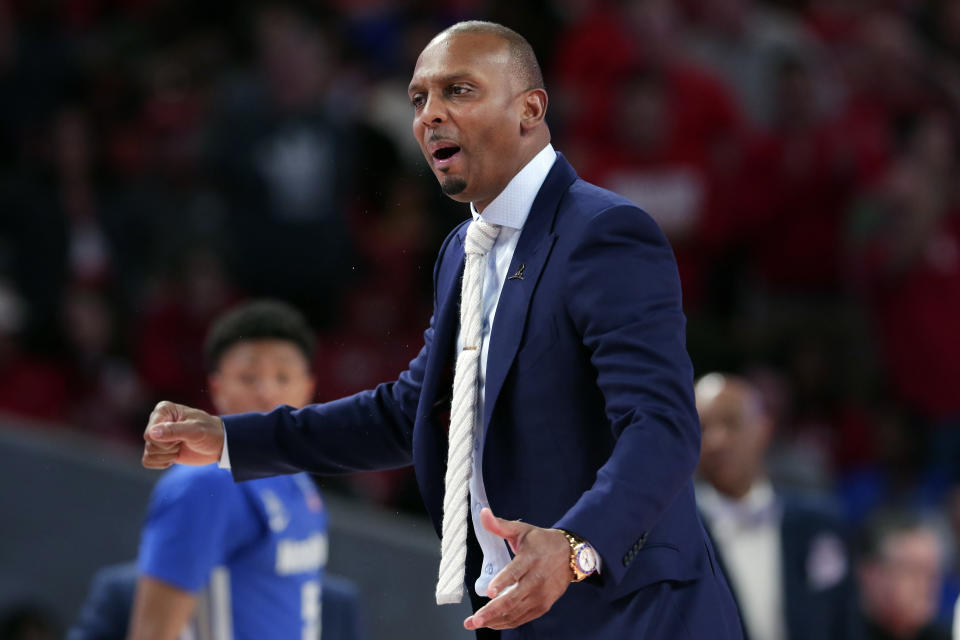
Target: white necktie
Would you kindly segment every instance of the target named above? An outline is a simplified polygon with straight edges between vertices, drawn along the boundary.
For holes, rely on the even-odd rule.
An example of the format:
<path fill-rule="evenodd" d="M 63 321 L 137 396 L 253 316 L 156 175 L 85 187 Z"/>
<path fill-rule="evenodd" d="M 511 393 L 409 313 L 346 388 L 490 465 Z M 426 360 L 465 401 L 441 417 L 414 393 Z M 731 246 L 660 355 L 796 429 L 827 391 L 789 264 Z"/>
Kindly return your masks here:
<path fill-rule="evenodd" d="M 456 361 L 451 409 L 451 419 L 448 438 L 448 452 L 443 509 L 441 559 L 436 594 L 437 604 L 459 603 L 463 595 L 467 537 L 468 499 L 468 487 L 471 471 L 471 458 L 477 420 L 478 385 L 483 318 L 482 313 L 483 282 L 487 255 L 498 237 L 501 227 L 478 219 L 471 222 L 467 230 L 465 244 L 465 262 L 461 291 L 460 330 L 463 347 Z"/>

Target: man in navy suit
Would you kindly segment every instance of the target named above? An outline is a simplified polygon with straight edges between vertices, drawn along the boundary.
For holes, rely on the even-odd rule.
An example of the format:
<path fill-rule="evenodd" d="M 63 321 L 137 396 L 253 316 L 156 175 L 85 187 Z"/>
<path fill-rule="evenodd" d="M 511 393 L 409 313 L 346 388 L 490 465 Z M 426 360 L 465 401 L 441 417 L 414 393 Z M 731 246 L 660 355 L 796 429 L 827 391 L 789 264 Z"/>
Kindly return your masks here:
<path fill-rule="evenodd" d="M 716 373 L 703 376 L 694 387 L 702 428 L 702 446 L 699 474 L 703 482 L 696 485 L 698 503 L 720 560 L 741 610 L 746 637 L 755 640 L 856 640 L 861 634 L 852 562 L 845 530 L 839 518 L 821 503 L 775 492 L 765 472 L 765 455 L 774 429 L 758 390 L 744 378 Z"/>
<path fill-rule="evenodd" d="M 409 88 L 415 135 L 445 194 L 470 206 L 471 217 L 502 228 L 487 259 L 482 306 L 478 430 L 465 581 L 476 611 L 464 623 L 484 638 L 734 639 L 742 637 L 736 609 L 697 514 L 691 477 L 698 458 L 700 432 L 692 393 L 692 367 L 686 351 L 680 288 L 673 252 L 652 218 L 626 199 L 581 181 L 564 158 L 553 150 L 546 121 L 547 94 L 530 44 L 513 31 L 492 23 L 468 22 L 455 25 L 435 37 L 420 55 Z M 414 465 L 424 502 L 440 533 L 448 437 L 443 416 L 450 403 L 450 370 L 458 350 L 460 290 L 467 222 L 446 237 L 434 269 L 434 312 L 421 351 L 396 381 L 347 398 L 295 411 L 284 406 L 269 413 L 215 418 L 195 409 L 162 402 L 152 414 L 145 433 L 144 466 L 160 469 L 175 462 L 201 464 L 219 460 L 240 480 L 300 470 L 331 474 Z"/>

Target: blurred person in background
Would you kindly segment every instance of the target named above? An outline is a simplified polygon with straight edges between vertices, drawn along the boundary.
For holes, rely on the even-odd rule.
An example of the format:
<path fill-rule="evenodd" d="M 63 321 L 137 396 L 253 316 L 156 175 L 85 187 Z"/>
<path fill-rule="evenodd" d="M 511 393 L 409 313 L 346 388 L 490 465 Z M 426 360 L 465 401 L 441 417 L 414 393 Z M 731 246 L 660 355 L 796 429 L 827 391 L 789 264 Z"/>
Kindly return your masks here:
<path fill-rule="evenodd" d="M 64 369 L 68 375 L 70 398 L 69 423 L 89 433 L 95 433 L 111 439 L 131 441 L 136 434 L 129 429 L 146 405 L 141 382 L 127 356 L 120 323 L 117 317 L 117 307 L 104 291 L 96 287 L 73 284 L 66 289 L 62 306 L 62 331 L 67 351 Z"/>
<path fill-rule="evenodd" d="M 175 639 L 189 626 L 202 638 L 206 632 L 238 638 L 317 638 L 321 631 L 321 593 L 326 591 L 323 568 L 327 558 L 326 512 L 311 479 L 305 473 L 234 484 L 230 473 L 214 465 L 203 467 L 178 466 L 167 473 L 155 487 L 143 532 L 138 562 L 139 572 L 128 638 L 132 640 Z M 281 404 L 299 408 L 313 400 L 314 379 L 311 367 L 314 339 L 303 317 L 291 307 L 278 302 L 260 301 L 241 305 L 220 318 L 210 330 L 205 347 L 213 405 L 222 413 L 268 411 Z M 358 638 L 357 615 L 344 615 L 343 606 L 331 608 L 341 626 L 330 626 L 323 638 Z"/>
<path fill-rule="evenodd" d="M 221 256 L 209 246 L 180 246 L 162 273 L 157 275 L 153 286 L 144 295 L 134 339 L 137 370 L 150 392 L 153 404 L 161 397 L 176 397 L 186 399 L 210 407 L 211 397 L 208 390 L 208 372 L 197 354 L 202 353 L 205 337 L 215 319 L 243 298 L 230 280 Z"/>
<path fill-rule="evenodd" d="M 816 96 L 816 71 L 800 56 L 782 53 L 772 59 L 769 88 L 772 110 L 768 124 L 751 139 L 750 175 L 742 178 L 741 188 L 753 190 L 752 198 L 759 201 L 759 215 L 754 215 L 748 239 L 754 276 L 774 296 L 780 295 L 784 305 L 791 306 L 800 293 L 807 302 L 816 294 L 834 293 L 844 284 L 840 279 L 844 214 L 857 184 L 854 149 L 837 120 L 824 111 Z"/>
<path fill-rule="evenodd" d="M 702 427 L 701 459 L 698 468 L 697 501 L 705 524 L 715 544 L 718 557 L 740 607 L 745 636 L 752 640 L 855 640 L 861 632 L 849 550 L 842 523 L 832 512 L 811 500 L 787 496 L 775 490 L 767 477 L 765 457 L 773 432 L 773 424 L 764 407 L 760 392 L 746 379 L 713 372 L 702 377 L 695 386 L 696 400 Z"/>
<path fill-rule="evenodd" d="M 208 146 L 214 179 L 227 207 L 228 260 L 237 284 L 251 295 L 270 295 L 291 301 L 301 308 L 315 325 L 323 326 L 334 319 L 349 281 L 357 272 L 349 225 L 353 188 L 358 181 L 361 192 L 372 198 L 378 190 L 371 181 L 379 180 L 391 155 L 390 149 L 371 148 L 357 130 L 353 106 L 330 94 L 338 67 L 338 44 L 332 33 L 306 6 L 289 2 L 262 6 L 251 11 L 251 35 L 256 53 L 256 76 L 234 78 L 224 90 Z"/>
<path fill-rule="evenodd" d="M 863 197 L 851 214 L 851 243 L 854 280 L 865 302 L 876 333 L 886 381 L 895 395 L 907 408 L 933 423 L 956 424 L 960 411 L 960 397 L 956 392 L 956 382 L 960 377 L 960 305 L 960 200 L 955 182 L 958 166 L 957 126 L 945 112 L 930 109 L 904 122 L 899 152 L 882 182 Z"/>
<path fill-rule="evenodd" d="M 707 306 L 727 306 L 729 269 L 718 263 L 728 255 L 727 246 L 736 244 L 742 221 L 752 209 L 752 191 L 743 189 L 738 180 L 748 170 L 744 165 L 745 117 L 730 88 L 709 69 L 689 58 L 679 46 L 683 41 L 684 12 L 677 3 L 661 0 L 637 0 L 619 3 L 595 3 L 557 39 L 554 68 L 557 90 L 554 96 L 565 127 L 561 132 L 585 178 L 642 205 L 664 230 L 675 252 L 684 292 L 684 309 L 701 312 Z"/>
<path fill-rule="evenodd" d="M 706 67 L 714 70 L 737 95 L 739 103 L 755 125 L 766 126 L 773 121 L 776 108 L 774 95 L 769 89 L 777 84 L 778 60 L 785 55 L 802 59 L 812 67 L 822 68 L 823 48 L 796 13 L 784 10 L 767 2 L 752 0 L 691 0 L 684 3 L 690 15 L 682 49 Z M 824 98 L 826 87 L 820 87 L 817 93 L 820 98 Z M 818 85 L 823 84 L 823 78 L 818 76 Z"/>
<path fill-rule="evenodd" d="M 936 530 L 907 511 L 878 511 L 869 518 L 863 530 L 857 571 L 862 597 L 862 605 L 867 627 L 867 640 L 947 640 L 951 637 L 948 629 L 934 623 L 940 594 L 944 553 Z"/>

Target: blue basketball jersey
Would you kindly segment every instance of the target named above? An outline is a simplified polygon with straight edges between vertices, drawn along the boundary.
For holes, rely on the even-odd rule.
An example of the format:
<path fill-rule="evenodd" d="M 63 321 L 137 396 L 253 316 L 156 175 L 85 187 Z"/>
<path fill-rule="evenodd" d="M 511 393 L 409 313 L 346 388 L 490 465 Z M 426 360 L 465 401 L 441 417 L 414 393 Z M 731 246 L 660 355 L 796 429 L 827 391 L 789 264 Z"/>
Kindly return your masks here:
<path fill-rule="evenodd" d="M 198 596 L 197 610 L 190 629 L 185 630 L 185 638 L 309 640 L 320 638 L 320 601 L 322 572 L 327 559 L 326 515 L 320 497 L 308 475 L 301 474 L 234 483 L 231 473 L 216 466 L 193 467 L 176 465 L 161 478 L 153 493 L 141 540 L 138 562 L 140 572 Z"/>

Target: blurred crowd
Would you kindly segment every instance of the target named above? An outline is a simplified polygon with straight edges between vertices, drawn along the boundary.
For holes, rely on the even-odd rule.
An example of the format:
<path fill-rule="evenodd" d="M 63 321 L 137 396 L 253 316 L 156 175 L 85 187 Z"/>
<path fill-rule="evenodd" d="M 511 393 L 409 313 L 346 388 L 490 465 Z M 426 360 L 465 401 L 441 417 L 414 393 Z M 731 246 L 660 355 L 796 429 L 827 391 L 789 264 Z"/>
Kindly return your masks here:
<path fill-rule="evenodd" d="M 152 404 L 162 398 L 210 408 L 200 347 L 210 319 L 240 300 L 258 295 L 286 299 L 305 311 L 318 332 L 319 400 L 332 399 L 394 377 L 418 350 L 431 308 L 432 263 L 440 241 L 467 209 L 442 197 L 409 131 L 412 113 L 405 91 L 417 54 L 433 34 L 458 19 L 482 17 L 510 25 L 531 40 L 545 70 L 554 143 L 586 179 L 632 198 L 658 220 L 675 249 L 683 281 L 690 353 L 697 371 L 737 371 L 760 389 L 775 426 L 768 469 L 776 485 L 832 497 L 852 531 L 880 508 L 898 507 L 923 516 L 944 543 L 944 570 L 960 564 L 960 368 L 960 204 L 957 175 L 960 110 L 960 2 L 954 0 L 544 0 L 193 2 L 184 0 L 0 0 L 0 411 L 43 424 L 64 424 L 113 440 L 137 441 Z M 348 489 L 384 504 L 414 506 L 418 501 L 407 475 L 395 472 L 351 479 Z"/>

